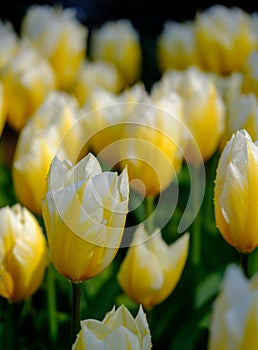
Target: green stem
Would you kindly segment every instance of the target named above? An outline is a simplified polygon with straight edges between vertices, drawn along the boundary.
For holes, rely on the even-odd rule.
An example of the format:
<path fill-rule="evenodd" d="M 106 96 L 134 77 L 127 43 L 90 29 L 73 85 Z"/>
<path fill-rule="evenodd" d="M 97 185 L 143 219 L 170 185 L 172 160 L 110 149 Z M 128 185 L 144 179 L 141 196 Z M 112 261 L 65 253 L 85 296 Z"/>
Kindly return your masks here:
<path fill-rule="evenodd" d="M 72 339 L 71 340 L 72 344 L 75 342 L 77 333 L 79 332 L 80 328 L 80 305 L 81 299 L 82 283 L 73 283 L 72 281 L 72 318 L 71 331 L 71 335 Z"/>
<path fill-rule="evenodd" d="M 1 349 L 10 350 L 18 350 L 21 348 L 20 339 L 19 318 L 19 310 L 20 312 L 19 304 L 7 302 L 7 308 L 6 313 L 3 317 L 3 321 L 1 333 L 1 338 L 0 347 Z"/>
<path fill-rule="evenodd" d="M 242 270 L 246 277 L 248 277 L 248 261 L 249 255 L 247 254 L 240 253 L 240 265 L 242 269 Z"/>
<path fill-rule="evenodd" d="M 154 221 L 154 217 L 153 213 L 155 208 L 155 198 L 153 197 L 146 197 L 145 200 L 145 208 L 146 226 L 147 232 L 150 234 L 154 231 L 155 227 Z"/>
<path fill-rule="evenodd" d="M 49 339 L 52 345 L 53 345 L 58 338 L 58 327 L 57 314 L 56 309 L 57 311 L 56 299 L 55 280 L 54 269 L 52 265 L 51 264 L 48 268 L 47 275 L 47 301 L 48 319 L 49 335 Z"/>
<path fill-rule="evenodd" d="M 200 265 L 201 257 L 201 216 L 200 209 L 194 220 L 192 224 L 191 245 L 192 243 L 192 261 L 193 265 L 197 267 Z M 198 182 L 199 184 L 199 168 L 197 167 L 193 167 L 193 169 L 192 173 L 194 177 L 193 181 L 194 185 L 192 190 L 193 192 L 193 207 L 194 213 L 196 210 L 199 206 L 199 201 L 200 203 L 199 196 L 200 196 Z"/>

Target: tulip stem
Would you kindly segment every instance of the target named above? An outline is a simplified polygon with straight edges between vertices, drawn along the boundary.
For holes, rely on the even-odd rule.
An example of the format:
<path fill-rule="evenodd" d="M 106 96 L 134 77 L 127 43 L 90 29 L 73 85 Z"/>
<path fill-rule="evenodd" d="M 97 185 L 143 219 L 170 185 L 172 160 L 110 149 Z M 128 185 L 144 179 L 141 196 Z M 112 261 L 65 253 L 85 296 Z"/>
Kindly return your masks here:
<path fill-rule="evenodd" d="M 153 213 L 155 208 L 155 198 L 153 197 L 146 197 L 145 200 L 145 213 L 146 219 L 145 217 L 146 224 L 146 228 L 148 233 L 150 234 L 153 232 L 154 228 L 154 217 Z"/>
<path fill-rule="evenodd" d="M 71 330 L 72 336 L 72 344 L 75 342 L 76 336 L 79 331 L 80 327 L 80 305 L 81 299 L 82 283 L 72 283 L 72 326 Z"/>
<path fill-rule="evenodd" d="M 248 277 L 248 259 L 249 255 L 247 254 L 240 253 L 240 265 L 242 269 L 242 270 L 246 277 Z"/>
<path fill-rule="evenodd" d="M 191 237 L 192 245 L 192 262 L 194 266 L 198 267 L 200 263 L 201 257 L 201 219 L 200 210 L 199 210 L 192 224 L 192 233 Z M 199 182 L 199 167 L 195 166 L 194 166 L 192 170 L 193 177 L 194 177 L 193 181 L 194 185 L 192 189 L 193 193 L 193 206 L 194 214 L 199 205 L 199 201 L 200 203 L 199 196 L 200 196 L 199 191 L 198 180 Z"/>
<path fill-rule="evenodd" d="M 58 325 L 56 309 L 56 299 L 55 286 L 55 282 L 54 269 L 52 265 L 51 264 L 48 268 L 47 275 L 47 305 L 48 315 L 49 335 L 49 339 L 52 345 L 57 340 L 58 336 Z"/>

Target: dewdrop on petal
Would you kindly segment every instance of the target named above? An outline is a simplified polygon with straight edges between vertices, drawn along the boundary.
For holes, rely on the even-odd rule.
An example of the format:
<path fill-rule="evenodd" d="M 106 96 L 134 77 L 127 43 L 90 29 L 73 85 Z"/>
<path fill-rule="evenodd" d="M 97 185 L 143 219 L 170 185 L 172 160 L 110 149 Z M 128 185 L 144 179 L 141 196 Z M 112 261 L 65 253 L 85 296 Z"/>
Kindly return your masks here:
<path fill-rule="evenodd" d="M 28 38 L 40 53 L 44 57 L 50 61 L 57 78 L 58 89 L 68 90 L 73 82 L 79 68 L 86 56 L 88 29 L 77 20 L 75 10 L 71 8 L 63 8 L 58 6 L 40 5 L 32 5 L 27 10 L 21 24 L 21 28 L 22 38 Z"/>
<path fill-rule="evenodd" d="M 180 23 L 172 21 L 165 22 L 163 30 L 157 40 L 157 59 L 160 71 L 164 72 L 169 69 L 185 69 L 191 65 L 195 65 L 199 66 L 200 62 L 196 46 L 195 39 L 194 22 L 186 22 Z"/>

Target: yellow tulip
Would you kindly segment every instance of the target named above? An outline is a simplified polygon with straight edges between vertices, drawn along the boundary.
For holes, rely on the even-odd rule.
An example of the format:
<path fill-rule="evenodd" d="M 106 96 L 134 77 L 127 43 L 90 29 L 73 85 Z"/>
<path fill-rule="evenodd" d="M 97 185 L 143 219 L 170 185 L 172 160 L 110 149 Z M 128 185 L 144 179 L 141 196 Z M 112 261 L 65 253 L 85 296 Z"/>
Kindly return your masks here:
<path fill-rule="evenodd" d="M 165 96 L 169 94 L 173 91 L 179 94 L 183 102 L 183 119 L 189 131 L 189 137 L 188 144 L 185 151 L 185 157 L 189 163 L 198 165 L 203 161 L 208 160 L 214 153 L 218 146 L 225 127 L 225 108 L 223 100 L 219 94 L 215 85 L 211 78 L 196 67 L 193 66 L 183 71 L 171 70 L 164 73 L 162 79 L 153 86 L 152 93 L 153 98 L 155 99 L 161 96 Z M 199 149 L 197 152 L 197 145 Z M 200 152 L 202 157 L 200 157 Z"/>
<path fill-rule="evenodd" d="M 136 230 L 134 238 L 124 260 L 121 265 L 118 275 L 118 280 L 121 287 L 131 298 L 145 307 L 150 308 L 164 301 L 174 289 L 180 278 L 187 258 L 189 242 L 189 234 L 186 233 L 174 243 L 169 245 L 162 239 L 160 230 L 156 229 L 150 237 L 145 230 L 142 223 Z"/>
<path fill-rule="evenodd" d="M 215 217 L 217 226 L 225 240 L 234 247 L 241 253 L 251 253 L 258 245 L 258 149 L 257 144 L 253 143 L 249 135 L 245 130 L 235 132 L 225 147 L 221 155 L 217 169 L 214 193 Z"/>
<path fill-rule="evenodd" d="M 0 20 L 0 40 L 1 44 L 0 49 L 0 69 L 4 69 L 3 68 L 8 61 L 15 55 L 18 50 L 19 44 L 19 39 L 11 23 L 7 21 L 3 22 L 4 21 Z"/>
<path fill-rule="evenodd" d="M 72 350 L 85 350 L 108 349 L 131 350 L 129 349 L 138 350 L 149 350 L 152 348 L 150 332 L 146 316 L 141 306 L 140 307 L 138 313 L 134 319 L 129 310 L 124 305 L 120 305 L 116 311 L 115 307 L 109 312 L 106 315 L 102 322 L 94 319 L 88 319 L 81 321 L 81 329 L 77 336 L 76 340 L 72 347 Z"/>
<path fill-rule="evenodd" d="M 43 101 L 49 92 L 55 88 L 55 78 L 54 73 L 49 63 L 44 58 L 39 55 L 37 51 L 33 49 L 26 44 L 20 46 L 20 48 L 16 55 L 6 64 L 2 72 L 2 80 L 4 85 L 7 107 L 7 120 L 9 125 L 16 130 L 19 131 L 23 128 L 27 121 Z"/>
<path fill-rule="evenodd" d="M 126 137 L 124 131 L 125 123 L 130 120 L 130 116 L 133 112 L 138 103 L 144 102 L 147 95 L 147 93 L 143 85 L 139 83 L 125 90 L 118 95 L 116 95 L 102 88 L 95 89 L 94 91 L 86 102 L 82 109 L 84 125 L 84 129 L 88 136 L 88 142 L 89 148 L 109 166 L 112 167 L 119 162 L 120 158 L 119 149 L 121 145 L 118 142 Z"/>
<path fill-rule="evenodd" d="M 80 282 L 95 276 L 107 267 L 113 260 L 119 247 L 122 238 L 126 215 L 128 209 L 129 185 L 126 169 L 119 176 L 113 172 L 102 172 L 99 163 L 95 157 L 90 153 L 74 166 L 68 161 L 61 162 L 56 156 L 53 160 L 48 176 L 47 193 L 43 201 L 43 216 L 46 228 L 52 261 L 57 270 L 68 279 L 73 282 Z"/>
<path fill-rule="evenodd" d="M 72 87 L 70 92 L 76 97 L 78 101 L 80 106 L 84 105 L 91 94 L 98 86 L 106 90 L 112 92 L 116 94 L 121 91 L 122 85 L 121 78 L 120 74 L 115 65 L 108 62 L 102 61 L 97 61 L 93 62 L 85 62 L 79 69 Z"/>
<path fill-rule="evenodd" d="M 116 65 L 121 74 L 123 81 L 123 85 L 125 87 L 134 83 L 139 79 L 141 71 L 141 66 L 142 56 L 138 33 L 129 20 L 123 19 L 104 23 L 100 28 L 93 30 L 91 41 L 91 54 L 93 60 L 101 60 L 110 62 Z"/>
<path fill-rule="evenodd" d="M 74 10 L 68 8 L 64 9 L 58 6 L 38 5 L 32 5 L 27 11 L 21 23 L 21 31 L 22 37 L 30 40 L 40 53 L 41 55 L 49 60 L 56 74 L 58 86 L 58 88 L 66 90 L 69 89 L 81 64 L 85 58 L 87 41 L 88 29 L 79 22 L 76 18 L 76 14 Z"/>
<path fill-rule="evenodd" d="M 251 28 L 249 15 L 241 9 L 236 7 L 228 8 L 222 5 L 214 5 L 202 12 L 197 13 L 195 20 L 196 38 L 196 43 L 203 66 L 207 69 L 220 74 L 227 74 L 241 69 L 247 58 L 254 47 L 254 39 Z"/>
<path fill-rule="evenodd" d="M 135 105 L 127 120 L 124 129 L 124 139 L 120 146 L 120 162 L 121 166 L 127 165 L 131 187 L 142 196 L 153 197 L 157 195 L 169 186 L 181 168 L 184 143 L 184 127 L 182 121 L 182 103 L 180 98 L 177 94 L 172 94 L 154 102 L 148 97 L 141 103 Z"/>
<path fill-rule="evenodd" d="M 14 188 L 16 195 L 20 202 L 36 214 L 41 215 L 42 211 L 42 199 L 45 195 L 46 191 L 46 179 L 52 159 L 57 154 L 63 158 L 68 158 L 72 161 L 77 159 L 80 150 L 84 142 L 82 129 L 79 118 L 79 112 L 76 99 L 62 91 L 52 91 L 31 117 L 24 128 L 20 132 L 13 159 L 12 170 Z"/>
<path fill-rule="evenodd" d="M 167 21 L 164 25 L 163 31 L 159 36 L 157 40 L 157 59 L 159 67 L 161 72 L 164 72 L 169 69 L 185 69 L 193 65 L 200 66 L 200 61 L 197 50 L 195 40 L 194 22 L 190 22 L 190 21 L 179 23 L 172 21 Z"/>
<path fill-rule="evenodd" d="M 208 344 L 208 350 L 258 350 L 258 273 L 250 280 L 247 279 L 239 267 L 232 265 L 227 268 L 227 269 L 223 278 L 221 289 L 217 298 L 214 303 L 210 325 L 210 332 Z"/>
<path fill-rule="evenodd" d="M 25 208 L 17 204 L 11 207 L 6 206 L 0 209 L 0 295 L 14 302 L 23 300 L 31 296 L 41 285 L 47 265 L 49 261 L 46 240 L 42 230 L 35 217 Z"/>

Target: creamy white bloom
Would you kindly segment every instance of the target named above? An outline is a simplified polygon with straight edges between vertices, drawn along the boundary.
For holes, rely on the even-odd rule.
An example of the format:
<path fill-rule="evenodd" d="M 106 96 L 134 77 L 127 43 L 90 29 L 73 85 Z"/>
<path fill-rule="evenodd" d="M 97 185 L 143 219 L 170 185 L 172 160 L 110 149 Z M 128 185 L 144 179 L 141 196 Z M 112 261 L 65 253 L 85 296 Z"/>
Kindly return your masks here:
<path fill-rule="evenodd" d="M 117 310 L 114 308 L 106 314 L 105 318 L 101 321 L 90 319 L 81 321 L 81 329 L 71 350 L 81 350 L 85 349 L 92 350 L 102 349 L 109 350 L 119 349 L 127 350 L 131 349 L 136 350 L 149 350 L 152 348 L 150 331 L 145 314 L 141 306 L 140 307 L 137 315 L 134 319 L 129 310 L 122 304 Z"/>
<path fill-rule="evenodd" d="M 247 279 L 239 267 L 231 264 L 226 270 L 224 275 L 219 294 L 213 306 L 210 328 L 210 332 L 208 350 L 243 350 L 258 350 L 258 277 L 257 273 L 251 280 Z"/>

